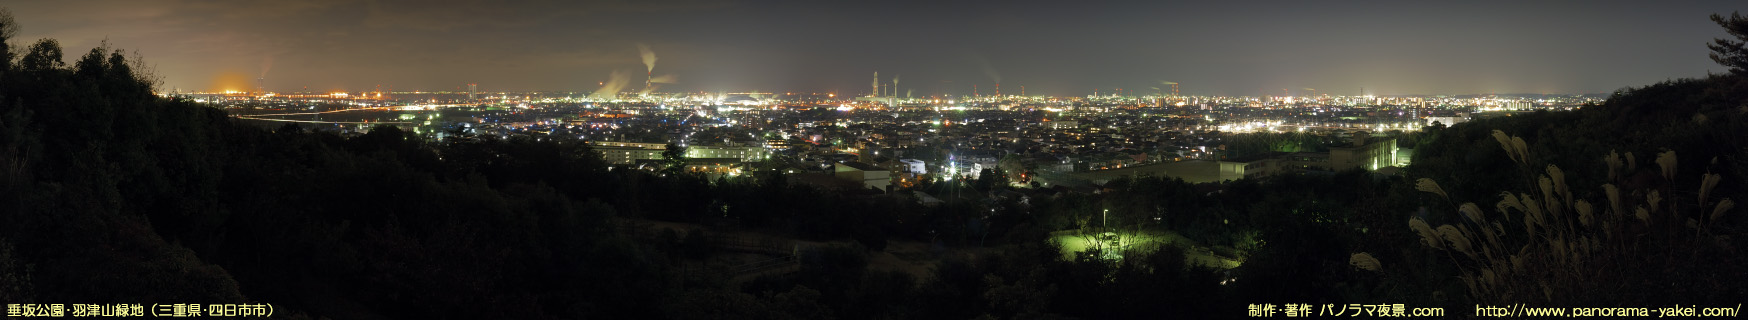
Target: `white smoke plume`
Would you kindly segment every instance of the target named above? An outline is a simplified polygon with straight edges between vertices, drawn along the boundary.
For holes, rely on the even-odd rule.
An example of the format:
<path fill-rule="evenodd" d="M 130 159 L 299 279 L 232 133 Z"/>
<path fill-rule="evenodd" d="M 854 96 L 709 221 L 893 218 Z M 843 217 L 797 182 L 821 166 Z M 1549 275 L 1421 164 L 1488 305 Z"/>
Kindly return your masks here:
<path fill-rule="evenodd" d="M 646 66 L 646 72 L 652 72 L 656 62 L 657 58 L 652 50 L 646 45 L 638 42 L 637 46 L 640 52 L 643 64 Z"/>
<path fill-rule="evenodd" d="M 968 54 L 969 59 L 979 66 L 984 73 L 994 82 L 998 84 L 1002 82 L 1002 77 L 998 71 L 985 59 L 982 56 L 974 54 Z"/>
<path fill-rule="evenodd" d="M 631 81 L 628 74 L 622 71 L 613 71 L 610 76 L 609 80 L 604 83 L 591 97 L 595 99 L 615 99 L 620 91 L 627 84 Z"/>
<path fill-rule="evenodd" d="M 668 84 L 675 83 L 678 79 L 672 75 L 665 75 L 663 76 L 657 76 L 649 78 L 646 87 L 640 91 L 639 95 L 643 96 L 655 91 L 661 87 L 661 84 Z"/>
<path fill-rule="evenodd" d="M 260 78 L 264 79 L 265 77 L 271 69 L 273 64 L 273 57 L 269 55 L 270 56 L 265 56 L 262 65 Z"/>

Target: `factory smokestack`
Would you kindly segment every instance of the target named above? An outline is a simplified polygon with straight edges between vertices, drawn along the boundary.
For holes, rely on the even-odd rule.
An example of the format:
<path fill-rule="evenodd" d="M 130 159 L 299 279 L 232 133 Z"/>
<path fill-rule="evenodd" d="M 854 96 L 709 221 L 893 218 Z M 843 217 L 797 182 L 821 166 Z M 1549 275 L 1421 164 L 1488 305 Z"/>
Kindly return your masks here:
<path fill-rule="evenodd" d="M 880 94 L 879 87 L 880 87 L 878 79 L 878 72 L 876 71 L 873 75 L 873 79 L 871 83 L 871 97 L 878 97 Z"/>
<path fill-rule="evenodd" d="M 263 60 L 261 70 L 261 74 L 258 78 L 256 91 L 258 95 L 263 95 L 266 93 L 265 88 L 265 77 L 272 68 L 273 60 L 272 56 L 266 56 Z"/>
<path fill-rule="evenodd" d="M 895 76 L 892 81 L 892 84 L 890 88 L 890 96 L 897 96 L 899 82 L 900 82 L 901 75 L 899 76 Z"/>
<path fill-rule="evenodd" d="M 901 75 L 893 77 L 889 101 L 888 105 L 891 107 L 896 108 L 897 104 L 896 103 L 898 96 L 897 91 Z"/>
<path fill-rule="evenodd" d="M 658 59 L 652 50 L 646 45 L 638 42 L 637 46 L 640 52 L 640 57 L 643 63 L 646 67 L 646 84 L 642 94 L 646 94 L 651 90 L 651 84 L 653 77 L 653 69 Z"/>

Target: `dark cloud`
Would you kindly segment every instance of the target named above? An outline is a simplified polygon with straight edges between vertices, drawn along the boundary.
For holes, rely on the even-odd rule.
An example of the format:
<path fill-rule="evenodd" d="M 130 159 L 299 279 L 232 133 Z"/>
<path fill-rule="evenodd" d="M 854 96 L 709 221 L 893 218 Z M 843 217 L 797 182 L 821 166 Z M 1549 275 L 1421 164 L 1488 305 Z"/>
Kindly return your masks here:
<path fill-rule="evenodd" d="M 447 89 L 473 82 L 488 90 L 567 90 L 592 92 L 615 71 L 633 73 L 644 68 L 637 45 L 645 42 L 660 59 L 655 72 L 685 80 L 662 87 L 667 91 L 763 90 L 865 92 L 871 72 L 904 76 L 903 86 L 924 94 L 969 94 L 972 84 L 991 86 L 997 73 L 1005 87 L 1026 86 L 1032 93 L 1081 94 L 1117 88 L 1151 90 L 1161 78 L 1179 82 L 1185 94 L 1256 94 L 1309 86 L 1331 94 L 1357 93 L 1359 86 L 1376 93 L 1597 92 L 1720 70 L 1705 57 L 1704 42 L 1724 34 L 1705 17 L 1740 7 L 1731 2 L 1492 2 L 1354 2 L 1130 3 L 918 2 L 536 1 L 248 1 L 150 0 L 142 1 L 6 1 L 23 25 L 19 41 L 45 37 L 61 39 L 70 52 L 81 52 L 106 38 L 117 47 L 140 50 L 173 87 L 194 90 L 218 89 L 217 79 L 267 75 L 271 90 L 365 90 L 381 84 L 399 89 Z"/>

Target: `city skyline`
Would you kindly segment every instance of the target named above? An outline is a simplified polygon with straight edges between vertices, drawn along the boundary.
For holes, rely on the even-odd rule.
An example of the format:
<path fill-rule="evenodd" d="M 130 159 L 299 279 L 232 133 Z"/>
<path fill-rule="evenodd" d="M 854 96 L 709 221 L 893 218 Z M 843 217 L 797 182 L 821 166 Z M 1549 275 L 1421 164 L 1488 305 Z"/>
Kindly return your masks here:
<path fill-rule="evenodd" d="M 253 89 L 261 77 L 271 91 L 394 90 L 464 90 L 476 82 L 482 91 L 594 91 L 617 78 L 625 84 L 621 91 L 637 92 L 654 78 L 660 92 L 776 90 L 868 95 L 868 75 L 879 71 L 885 81 L 901 78 L 899 93 L 969 95 L 976 84 L 986 96 L 1001 82 L 1011 94 L 1024 85 L 1031 94 L 1074 96 L 1115 91 L 1150 93 L 1171 91 L 1162 82 L 1180 82 L 1182 94 L 1213 95 L 1357 95 L 1363 86 L 1368 94 L 1592 93 L 1724 71 L 1705 57 L 1704 42 L 1726 36 L 1703 16 L 1736 10 L 1728 3 L 1587 3 L 1583 8 L 1557 3 L 1414 3 L 1124 4 L 1102 3 L 1068 6 L 998 3 L 970 4 L 897 3 L 811 4 L 765 4 L 701 1 L 656 4 L 535 2 L 501 6 L 464 3 L 307 1 L 291 3 L 111 2 L 95 1 L 73 7 L 45 2 L 8 3 L 24 26 L 15 42 L 56 37 L 73 57 L 107 39 L 114 48 L 141 51 L 165 79 L 163 90 L 205 91 Z"/>

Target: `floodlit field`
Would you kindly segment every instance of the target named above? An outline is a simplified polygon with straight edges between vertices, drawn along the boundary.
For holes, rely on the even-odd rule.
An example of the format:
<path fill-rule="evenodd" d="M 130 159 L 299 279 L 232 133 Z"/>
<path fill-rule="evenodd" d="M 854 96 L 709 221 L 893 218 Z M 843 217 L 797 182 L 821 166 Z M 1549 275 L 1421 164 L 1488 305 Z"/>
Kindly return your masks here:
<path fill-rule="evenodd" d="M 1243 262 L 1236 259 L 1215 254 L 1210 248 L 1198 244 L 1174 232 L 1141 231 L 1143 232 L 1125 231 L 1118 233 L 1118 251 L 1124 253 L 1135 253 L 1151 251 L 1160 246 L 1168 245 L 1177 246 L 1185 250 L 1186 262 L 1226 269 L 1236 268 Z M 1075 254 L 1092 248 L 1097 245 L 1092 239 L 1096 234 L 1079 235 L 1073 234 L 1054 235 L 1051 239 L 1061 246 L 1064 259 L 1073 259 Z"/>

